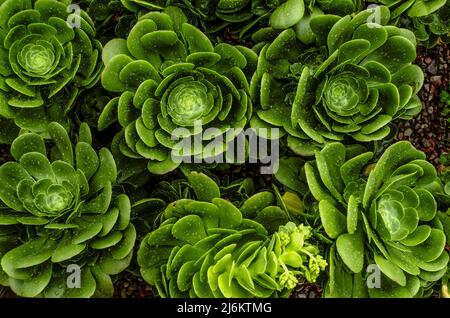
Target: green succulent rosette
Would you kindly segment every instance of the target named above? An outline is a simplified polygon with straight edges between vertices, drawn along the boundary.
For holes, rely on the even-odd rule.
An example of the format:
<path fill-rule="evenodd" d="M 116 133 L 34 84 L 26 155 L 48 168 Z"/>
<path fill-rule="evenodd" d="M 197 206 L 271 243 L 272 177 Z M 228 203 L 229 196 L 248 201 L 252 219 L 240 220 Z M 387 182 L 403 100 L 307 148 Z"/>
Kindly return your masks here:
<path fill-rule="evenodd" d="M 450 2 L 447 1 L 440 9 L 426 16 L 414 18 L 404 18 L 399 20 L 399 24 L 411 29 L 415 34 L 417 39 L 428 48 L 434 47 L 438 42 L 449 43 L 450 41 Z"/>
<path fill-rule="evenodd" d="M 133 12 L 138 12 L 142 10 L 161 10 L 169 6 L 177 6 L 182 9 L 194 19 L 201 23 L 205 31 L 210 32 L 214 32 L 223 28 L 231 23 L 247 22 L 253 18 L 254 14 L 252 11 L 253 3 L 257 1 L 247 0 L 230 1 L 226 0 L 216 1 L 208 0 L 204 1 L 192 0 L 182 1 L 184 0 L 158 0 L 154 1 L 142 0 L 121 0 L 122 4 L 129 10 Z"/>
<path fill-rule="evenodd" d="M 235 25 L 239 25 L 236 29 L 242 34 L 246 33 L 250 28 L 265 19 L 267 20 L 269 16 L 269 12 L 286 0 L 269 1 L 263 0 L 240 0 L 236 1 L 222 0 L 219 1 L 215 0 L 186 0 L 159 0 L 155 1 L 141 0 L 121 0 L 123 5 L 129 10 L 133 12 L 140 12 L 148 10 L 160 10 L 172 6 L 176 6 L 183 10 L 185 14 L 189 16 L 189 20 L 199 27 L 206 33 L 214 33 L 228 26 Z M 303 0 L 299 0 L 303 5 Z"/>
<path fill-rule="evenodd" d="M 179 9 L 171 7 L 164 12 L 152 12 L 142 16 L 131 31 L 127 39 L 113 39 L 105 46 L 103 57 L 106 67 L 102 76 L 102 83 L 105 89 L 122 95 L 111 100 L 99 118 L 99 129 L 103 130 L 117 120 L 122 129 L 113 142 L 118 154 L 133 159 L 142 159 L 148 161 L 148 170 L 153 173 L 164 174 L 177 168 L 180 163 L 173 155 L 184 157 L 200 156 L 204 158 L 221 154 L 226 150 L 226 145 L 235 138 L 240 129 L 245 127 L 252 113 L 252 104 L 249 95 L 249 80 L 255 67 L 257 58 L 256 54 L 248 48 L 221 43 L 213 46 L 207 36 L 190 24 L 184 23 L 185 17 Z M 198 140 L 197 147 L 193 146 L 186 150 L 177 139 L 189 140 L 194 139 Z M 223 138 L 210 149 L 206 146 L 219 138 Z"/>
<path fill-rule="evenodd" d="M 112 188 L 116 179 L 116 168 L 114 160 L 109 150 L 104 147 L 97 153 L 91 145 L 91 133 L 86 123 L 81 126 L 77 144 L 73 146 L 66 131 L 60 124 L 54 122 L 49 125 L 48 130 L 51 137 L 51 147 L 40 135 L 33 133 L 22 134 L 12 143 L 11 153 L 15 161 L 7 162 L 0 167 L 0 177 L 3 183 L 0 192 L 0 284 L 8 286 L 18 295 L 24 297 L 112 297 L 114 291 L 111 276 L 121 272 L 130 264 L 136 237 L 135 227 L 130 223 L 130 201 L 126 195 L 113 193 Z"/>
<path fill-rule="evenodd" d="M 251 121 L 252 127 L 279 127 L 282 131 L 281 135 L 287 135 L 287 143 L 294 152 L 301 155 L 313 155 L 314 150 L 334 141 L 367 142 L 384 139 L 389 135 L 391 122 L 395 119 L 409 119 L 421 111 L 422 106 L 417 94 L 423 83 L 423 74 L 420 68 L 412 63 L 416 56 L 416 39 L 411 31 L 388 25 L 389 17 L 389 8 L 378 6 L 379 24 L 372 18 L 374 13 L 370 10 L 363 11 L 354 16 L 341 17 L 314 12 L 302 19 L 297 27 L 280 31 L 273 28 L 262 29 L 252 36 L 257 44 L 254 49 L 259 53 L 258 67 L 251 81 L 251 96 L 261 107 Z"/>
<path fill-rule="evenodd" d="M 95 39 L 96 33 L 93 22 L 87 14 L 75 6 L 71 7 L 71 1 L 41 0 L 34 1 L 24 0 L 5 0 L 0 3 L 0 56 L 3 62 L 0 68 L 0 115 L 2 122 L 11 121 L 21 128 L 40 133 L 44 132 L 51 121 L 56 121 L 67 126 L 67 114 L 78 92 L 79 88 L 88 87 L 95 84 L 99 78 L 102 67 L 100 56 L 102 48 L 101 44 Z M 18 135 L 16 130 L 0 137 L 0 141 L 10 142 Z"/>
<path fill-rule="evenodd" d="M 177 6 L 184 10 L 194 22 L 199 25 L 204 32 L 211 33 L 219 31 L 226 27 L 231 27 L 231 32 L 238 33 L 241 37 L 251 33 L 255 26 L 262 25 L 267 22 L 278 24 L 296 24 L 304 14 L 314 7 L 318 7 L 327 12 L 335 14 L 350 14 L 361 9 L 362 5 L 362 0 L 252 0 L 172 0 L 159 0 L 155 1 L 141 0 L 121 0 L 124 6 L 129 10 L 135 12 L 139 12 L 142 10 L 161 10 L 168 6 Z"/>
<path fill-rule="evenodd" d="M 443 230 L 443 225 L 438 216 L 436 199 L 426 187 L 437 179 L 436 169 L 425 160 L 425 155 L 413 147 L 409 142 L 401 141 L 388 147 L 376 163 L 370 163 L 374 157 L 372 151 L 349 155 L 342 143 L 331 143 L 316 153 L 316 161 L 306 163 L 304 169 L 309 188 L 313 196 L 318 202 L 320 217 L 324 230 L 328 236 L 335 241 L 329 255 L 329 281 L 324 294 L 329 297 L 419 297 L 435 282 L 441 279 L 446 272 L 449 256 L 445 248 L 446 237 Z M 377 279 L 377 271 L 381 274 Z"/>
<path fill-rule="evenodd" d="M 276 214 L 279 207 L 266 205 L 267 201 L 261 198 L 250 197 L 240 209 L 227 200 L 221 198 L 218 186 L 208 177 L 201 173 L 191 172 L 188 177 L 198 199 L 182 199 L 169 204 L 162 216 L 163 221 L 158 228 L 143 239 L 138 254 L 138 261 L 142 276 L 149 284 L 156 286 L 160 297 L 212 297 L 216 298 L 255 297 L 287 297 L 298 282 L 296 276 L 302 276 L 313 282 L 326 266 L 326 261 L 320 256 L 317 246 L 307 242 L 311 235 L 311 228 L 302 225 L 298 226 L 291 222 L 279 226 L 271 236 L 261 223 L 245 217 L 247 213 L 263 216 Z M 267 197 L 270 193 L 258 194 Z"/>
<path fill-rule="evenodd" d="M 410 17 L 421 17 L 429 15 L 433 13 L 446 4 L 447 0 L 384 0 L 375 0 L 371 2 L 379 3 L 386 6 L 390 8 L 392 12 L 391 18 L 394 19 L 402 15 L 406 15 Z"/>

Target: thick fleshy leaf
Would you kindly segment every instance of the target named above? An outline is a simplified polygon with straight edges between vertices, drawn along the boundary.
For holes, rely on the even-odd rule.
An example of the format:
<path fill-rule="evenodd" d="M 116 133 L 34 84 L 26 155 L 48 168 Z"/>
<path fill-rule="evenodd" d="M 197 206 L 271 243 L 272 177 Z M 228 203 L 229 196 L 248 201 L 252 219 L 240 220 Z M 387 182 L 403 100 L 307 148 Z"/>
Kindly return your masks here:
<path fill-rule="evenodd" d="M 245 201 L 240 208 L 242 215 L 247 218 L 254 218 L 258 213 L 258 212 L 274 203 L 274 197 L 272 193 L 268 191 L 263 191 L 265 192 L 260 192 L 252 196 Z"/>
<path fill-rule="evenodd" d="M 13 209 L 17 211 L 21 211 L 24 209 L 23 204 L 17 195 L 17 190 L 19 183 L 23 180 L 27 180 L 32 181 L 32 177 L 30 175 L 20 164 L 13 162 L 7 162 L 0 167 L 0 177 L 2 181 L 3 179 L 3 184 L 0 188 L 0 198 L 2 202 Z"/>
<path fill-rule="evenodd" d="M 191 244 L 194 244 L 200 240 L 206 237 L 205 229 L 203 222 L 201 218 L 195 215 L 189 215 L 191 216 L 186 216 L 182 218 L 176 223 L 174 225 L 172 229 L 172 234 L 176 239 L 182 240 Z"/>
<path fill-rule="evenodd" d="M 215 198 L 220 198 L 220 191 L 216 183 L 210 178 L 202 173 L 198 173 L 194 171 L 188 174 L 187 177 L 189 181 L 192 185 L 196 194 L 198 200 L 210 202 Z"/>
<path fill-rule="evenodd" d="M 206 35 L 196 28 L 188 23 L 184 23 L 182 26 L 182 31 L 185 38 L 189 46 L 189 50 L 191 53 L 200 52 L 213 52 L 213 47 L 210 40 L 208 39 Z"/>
<path fill-rule="evenodd" d="M 24 297 L 35 297 L 39 295 L 46 287 L 49 283 L 52 277 L 52 266 L 50 262 L 48 262 L 43 266 L 42 266 L 38 272 L 30 278 L 25 280 L 20 280 L 12 278 L 9 281 L 10 287 L 13 292 L 18 295 Z"/>
<path fill-rule="evenodd" d="M 219 214 L 220 222 L 219 224 L 221 228 L 233 228 L 239 225 L 242 221 L 242 215 L 240 211 L 233 204 L 226 200 L 219 198 L 214 198 L 211 203 L 215 204 L 219 209 Z"/>
<path fill-rule="evenodd" d="M 275 29 L 285 29 L 295 25 L 295 24 L 299 22 L 303 15 L 305 11 L 305 6 L 303 0 L 289 0 L 277 7 L 270 17 L 269 25 Z"/>
<path fill-rule="evenodd" d="M 409 142 L 398 142 L 387 149 L 379 160 L 375 168 L 369 176 L 363 200 L 364 207 L 367 208 L 369 203 L 383 182 L 383 178 L 393 173 L 396 168 L 404 163 L 417 159 L 424 159 L 425 154 L 415 149 Z"/>
<path fill-rule="evenodd" d="M 20 136 L 15 139 L 11 146 L 11 153 L 13 157 L 16 161 L 20 161 L 23 154 L 30 152 L 37 152 L 46 155 L 46 150 L 44 141 L 40 135 L 34 134 L 25 134 Z"/>
<path fill-rule="evenodd" d="M 69 137 L 67 132 L 63 126 L 55 122 L 51 122 L 48 128 L 48 131 L 52 139 L 55 143 L 58 153 L 58 155 L 62 161 L 64 161 L 71 165 L 75 164 L 74 163 L 74 156 L 73 152 L 72 143 Z"/>
<path fill-rule="evenodd" d="M 53 251 L 56 246 L 56 242 L 53 240 L 46 237 L 42 237 L 30 241 L 16 248 L 11 250 L 2 257 L 1 264 L 3 269 L 6 273 L 10 273 L 11 276 L 14 276 L 14 269 L 20 269 L 38 265 L 42 264 L 51 258 Z"/>
<path fill-rule="evenodd" d="M 430 236 L 422 243 L 418 245 L 411 247 L 411 249 L 416 257 L 425 262 L 430 262 L 436 260 L 440 256 L 445 245 L 446 239 L 444 234 L 441 230 L 435 229 L 431 229 Z"/>
<path fill-rule="evenodd" d="M 406 277 L 402 270 L 396 265 L 395 264 L 379 255 L 375 254 L 374 257 L 376 263 L 384 274 L 392 280 L 394 281 L 401 286 L 405 286 L 406 284 Z"/>
<path fill-rule="evenodd" d="M 332 238 L 337 238 L 341 234 L 346 232 L 346 218 L 331 202 L 326 200 L 319 201 L 319 207 L 320 217 L 326 233 Z"/>
<path fill-rule="evenodd" d="M 128 54 L 127 41 L 123 39 L 114 39 L 110 41 L 104 46 L 102 53 L 102 60 L 105 65 L 107 65 L 114 56 L 121 54 Z"/>

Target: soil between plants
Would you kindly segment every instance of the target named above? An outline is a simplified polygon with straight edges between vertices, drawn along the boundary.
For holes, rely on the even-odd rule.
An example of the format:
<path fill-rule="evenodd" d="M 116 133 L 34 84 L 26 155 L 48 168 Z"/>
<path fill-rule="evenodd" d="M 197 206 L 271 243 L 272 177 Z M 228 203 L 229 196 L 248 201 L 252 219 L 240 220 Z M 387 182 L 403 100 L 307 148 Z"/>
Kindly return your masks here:
<path fill-rule="evenodd" d="M 450 151 L 450 125 L 448 121 L 449 115 L 442 114 L 445 108 L 445 103 L 440 101 L 440 95 L 442 91 L 448 90 L 449 86 L 449 75 L 450 48 L 445 45 L 436 46 L 432 49 L 427 49 L 423 46 L 418 47 L 416 62 L 422 69 L 425 77 L 423 87 L 419 93 L 423 106 L 421 113 L 408 121 L 397 121 L 398 132 L 395 141 L 402 140 L 408 140 L 417 148 L 425 153 L 428 160 L 432 163 L 439 169 L 443 168 L 439 161 L 440 155 L 448 155 Z"/>

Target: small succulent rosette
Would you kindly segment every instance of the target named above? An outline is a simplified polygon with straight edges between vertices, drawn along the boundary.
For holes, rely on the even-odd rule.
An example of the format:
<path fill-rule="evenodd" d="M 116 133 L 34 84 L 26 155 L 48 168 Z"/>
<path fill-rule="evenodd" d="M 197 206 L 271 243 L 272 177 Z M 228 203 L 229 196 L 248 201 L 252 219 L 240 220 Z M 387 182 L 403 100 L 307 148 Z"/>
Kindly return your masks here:
<path fill-rule="evenodd" d="M 436 11 L 428 15 L 415 18 L 408 18 L 400 19 L 399 24 L 413 31 L 420 42 L 428 48 L 432 48 L 438 43 L 450 43 L 450 2 L 447 1 L 444 6 L 443 6 Z"/>
<path fill-rule="evenodd" d="M 227 146 L 246 125 L 252 113 L 252 104 L 249 94 L 249 80 L 253 72 L 257 59 L 256 53 L 248 48 L 221 43 L 214 46 L 205 34 L 190 24 L 185 23 L 186 19 L 182 12 L 177 7 L 169 7 L 163 12 L 151 12 L 141 17 L 131 31 L 127 39 L 113 39 L 105 46 L 103 57 L 106 67 L 102 76 L 102 84 L 107 90 L 122 94 L 110 101 L 99 118 L 99 129 L 101 130 L 118 121 L 122 129 L 113 141 L 113 151 L 115 155 L 148 161 L 148 171 L 157 174 L 163 174 L 176 169 L 184 158 L 199 157 L 203 159 L 217 156 L 224 152 Z"/>
<path fill-rule="evenodd" d="M 13 127 L 12 123 L 21 128 L 39 133 L 45 133 L 50 122 L 56 121 L 68 127 L 67 114 L 80 88 L 93 86 L 100 77 L 102 66 L 100 59 L 102 45 L 95 39 L 96 31 L 93 22 L 87 14 L 68 0 L 5 0 L 0 4 L 0 57 L 2 61 L 0 68 L 0 121 Z M 0 129 L 0 142 L 11 142 L 17 136 L 18 128 L 14 129 Z"/>
<path fill-rule="evenodd" d="M 341 17 L 316 11 L 301 20 L 297 26 L 278 31 L 273 27 L 262 29 L 254 34 L 253 38 L 257 43 L 254 49 L 259 53 L 258 67 L 251 81 L 251 95 L 259 107 L 251 121 L 251 127 L 279 127 L 282 131 L 281 135 L 287 136 L 287 144 L 295 153 L 305 156 L 312 156 L 316 150 L 331 142 L 339 141 L 364 143 L 387 138 L 391 131 L 391 122 L 395 119 L 409 119 L 420 112 L 422 106 L 417 94 L 423 83 L 423 72 L 418 66 L 412 64 L 416 56 L 416 40 L 412 31 L 388 25 L 390 14 L 388 7 L 380 6 L 375 13 L 371 10 L 364 10 L 353 16 L 348 15 Z"/>
<path fill-rule="evenodd" d="M 437 210 L 437 202 L 431 191 L 427 189 L 437 178 L 437 173 L 432 164 L 426 161 L 425 154 L 415 149 L 409 142 L 402 141 L 389 146 L 377 161 L 373 162 L 373 152 L 349 152 L 342 143 L 331 143 L 316 153 L 315 161 L 306 163 L 304 169 L 308 185 L 312 195 L 317 201 L 321 220 L 324 230 L 328 237 L 335 241 L 329 254 L 329 280 L 324 295 L 331 297 L 414 297 L 424 295 L 432 284 L 441 279 L 447 270 L 449 255 L 445 249 L 446 237 Z"/>
<path fill-rule="evenodd" d="M 227 200 L 221 198 L 219 189 L 212 179 L 201 173 L 190 172 L 189 179 L 198 199 L 181 199 L 170 204 L 164 212 L 160 226 L 143 239 L 138 254 L 138 261 L 142 276 L 148 283 L 157 287 L 160 297 L 228 297 L 287 297 L 296 285 L 298 275 L 313 282 L 328 264 L 319 254 L 318 247 L 310 243 L 311 229 L 303 225 L 298 226 L 291 222 L 280 226 L 271 235 L 261 223 L 244 217 L 240 209 Z M 280 209 L 276 206 L 265 206 L 256 198 L 251 197 L 242 210 L 256 215 L 267 209 Z"/>
<path fill-rule="evenodd" d="M 429 48 L 434 47 L 440 41 L 448 43 L 449 39 L 450 25 L 450 3 L 445 0 L 413 0 L 405 1 L 383 0 L 375 0 L 374 2 L 388 6 L 392 11 L 390 24 L 402 26 L 414 32 L 418 41 Z"/>
<path fill-rule="evenodd" d="M 112 190 L 116 179 L 116 168 L 114 160 L 109 150 L 103 147 L 98 153 L 91 145 L 91 133 L 86 123 L 81 126 L 77 144 L 73 146 L 65 129 L 57 123 L 53 122 L 47 127 L 51 138 L 47 144 L 40 135 L 33 133 L 25 133 L 16 138 L 11 147 L 11 153 L 14 160 L 0 166 L 0 178 L 2 182 L 0 189 L 0 271 L 0 284 L 10 287 L 20 297 L 113 297 L 113 287 L 111 276 L 121 272 L 130 264 L 136 237 L 135 227 L 130 223 L 130 202 L 127 196 L 123 194 L 116 195 Z"/>

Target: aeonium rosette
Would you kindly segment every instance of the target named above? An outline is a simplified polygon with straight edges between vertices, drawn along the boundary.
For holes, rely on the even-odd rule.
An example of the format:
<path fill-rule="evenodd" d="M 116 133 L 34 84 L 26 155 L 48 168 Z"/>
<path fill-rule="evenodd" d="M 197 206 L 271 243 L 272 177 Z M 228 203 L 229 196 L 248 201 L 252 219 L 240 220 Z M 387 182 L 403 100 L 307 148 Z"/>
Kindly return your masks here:
<path fill-rule="evenodd" d="M 427 189 L 437 178 L 436 170 L 425 158 L 425 154 L 417 150 L 408 142 L 401 141 L 386 149 L 378 161 L 373 162 L 373 152 L 348 152 L 342 143 L 330 143 L 316 153 L 315 161 L 306 163 L 304 169 L 308 185 L 312 195 L 318 203 L 321 221 L 326 234 L 335 241 L 330 252 L 330 276 L 325 295 L 333 297 L 409 297 L 420 296 L 446 273 L 449 255 L 445 248 L 446 238 L 441 221 L 437 212 L 437 204 L 433 193 Z M 377 284 L 373 275 L 379 275 Z"/>
<path fill-rule="evenodd" d="M 385 138 L 391 133 L 390 124 L 395 118 L 408 119 L 420 112 L 422 106 L 417 94 L 423 83 L 423 74 L 420 68 L 412 63 L 416 56 L 416 39 L 411 31 L 388 25 L 390 11 L 385 6 L 363 11 L 353 17 L 349 15 L 342 17 L 314 12 L 295 27 L 279 30 L 272 28 L 263 29 L 253 35 L 253 39 L 258 43 L 254 48 L 259 54 L 258 68 L 251 81 L 251 93 L 253 98 L 258 101 L 261 107 L 251 121 L 252 127 L 282 127 L 289 146 L 295 152 L 302 155 L 313 155 L 314 150 L 334 141 L 351 141 L 368 142 Z"/>
<path fill-rule="evenodd" d="M 141 12 L 147 10 L 161 10 L 168 6 L 179 6 L 204 32 L 211 33 L 216 32 L 226 27 L 230 29 L 232 33 L 239 33 L 240 38 L 249 34 L 254 28 L 268 22 L 275 25 L 294 25 L 307 13 L 314 8 L 319 8 L 328 13 L 337 14 L 350 14 L 357 11 L 362 7 L 362 0 L 251 0 L 158 0 L 154 1 L 146 0 L 121 0 L 122 4 L 129 10 L 133 12 Z"/>
<path fill-rule="evenodd" d="M 68 127 L 67 114 L 80 88 L 87 87 L 95 84 L 99 78 L 102 67 L 100 56 L 102 47 L 99 41 L 95 40 L 96 32 L 94 24 L 89 16 L 77 6 L 72 6 L 70 0 L 7 0 L 0 3 L 0 57 L 2 61 L 0 68 L 0 120 L 3 127 L 6 123 L 13 128 L 12 123 L 21 128 L 39 133 L 45 133 L 50 122 L 56 121 Z M 0 142 L 10 143 L 17 136 L 18 128 L 14 129 L 2 129 L 0 133 Z"/>
<path fill-rule="evenodd" d="M 11 153 L 14 160 L 0 166 L 0 177 L 3 184 L 0 190 L 0 284 L 8 286 L 18 295 L 24 297 L 112 297 L 114 289 L 111 276 L 120 273 L 130 264 L 136 237 L 135 227 L 130 223 L 130 201 L 126 195 L 113 193 L 113 187 L 117 174 L 114 160 L 109 150 L 103 147 L 98 154 L 91 145 L 91 133 L 86 123 L 81 125 L 77 144 L 73 146 L 65 129 L 57 123 L 53 122 L 49 126 L 50 143 L 46 144 L 40 135 L 33 133 L 25 133 L 15 139 L 11 147 Z"/>
<path fill-rule="evenodd" d="M 157 174 L 163 174 L 176 169 L 180 162 L 173 160 L 172 151 L 179 143 L 176 138 L 200 138 L 201 147 L 183 149 L 181 156 L 205 156 L 203 144 L 223 135 L 223 142 L 214 151 L 214 155 L 224 151 L 226 143 L 232 140 L 236 135 L 226 133 L 233 128 L 237 131 L 245 127 L 252 111 L 248 80 L 253 72 L 257 58 L 254 52 L 244 47 L 221 43 L 213 46 L 207 36 L 193 26 L 185 22 L 185 16 L 176 7 L 169 7 L 163 12 L 151 12 L 141 17 L 131 31 L 127 39 L 113 39 L 105 46 L 103 57 L 106 67 L 102 76 L 102 84 L 109 91 L 121 93 L 120 97 L 115 98 L 107 105 L 99 119 L 99 128 L 103 129 L 117 120 L 122 128 L 113 143 L 121 154 L 129 158 L 148 160 L 148 170 Z M 211 127 L 215 130 L 211 133 L 205 132 Z"/>
<path fill-rule="evenodd" d="M 196 199 L 180 199 L 169 204 L 161 216 L 161 223 L 158 228 L 143 238 L 138 254 L 138 262 L 142 276 L 150 284 L 156 286 L 160 297 L 223 298 L 247 298 L 288 297 L 298 282 L 298 277 L 303 277 L 313 283 L 328 264 L 321 256 L 318 248 L 312 241 L 312 232 L 310 227 L 287 222 L 285 211 L 275 205 L 275 200 L 272 193 L 265 191 L 256 194 L 247 199 L 239 208 L 226 199 L 222 199 L 219 187 L 212 179 L 201 173 L 189 172 L 188 179 L 195 192 Z"/>

